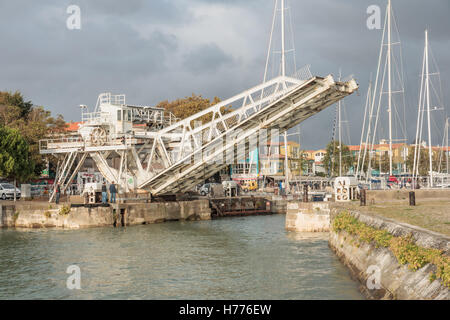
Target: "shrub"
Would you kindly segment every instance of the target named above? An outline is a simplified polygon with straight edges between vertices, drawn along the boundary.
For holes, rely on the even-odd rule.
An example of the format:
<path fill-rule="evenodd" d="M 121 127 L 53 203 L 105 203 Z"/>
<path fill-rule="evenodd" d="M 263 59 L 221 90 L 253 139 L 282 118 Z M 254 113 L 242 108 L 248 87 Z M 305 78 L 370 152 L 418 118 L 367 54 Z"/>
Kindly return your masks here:
<path fill-rule="evenodd" d="M 59 212 L 60 215 L 65 215 L 69 214 L 71 209 L 70 206 L 63 205 L 60 209 Z"/>
<path fill-rule="evenodd" d="M 436 272 L 430 275 L 430 281 L 439 278 L 445 286 L 450 287 L 450 257 L 443 254 L 442 250 L 425 248 L 416 245 L 411 235 L 404 237 L 396 237 L 392 235 L 385 230 L 376 229 L 361 222 L 345 210 L 336 216 L 332 223 L 332 230 L 336 232 L 344 231 L 357 237 L 359 243 L 363 242 L 368 243 L 374 243 L 377 248 L 382 247 L 389 248 L 392 252 L 400 264 L 407 265 L 410 270 L 416 271 L 429 263 L 436 266 Z"/>

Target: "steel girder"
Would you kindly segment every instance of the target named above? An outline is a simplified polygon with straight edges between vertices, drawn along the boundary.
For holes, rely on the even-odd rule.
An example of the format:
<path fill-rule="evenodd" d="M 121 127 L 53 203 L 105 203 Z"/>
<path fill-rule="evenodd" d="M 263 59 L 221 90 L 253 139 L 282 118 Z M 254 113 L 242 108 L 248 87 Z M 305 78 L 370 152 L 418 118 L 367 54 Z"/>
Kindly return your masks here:
<path fill-rule="evenodd" d="M 139 188 L 147 189 L 154 195 L 186 191 L 228 165 L 228 163 L 213 160 L 220 158 L 224 159 L 232 149 L 235 158 L 243 158 L 245 150 L 235 147 L 241 143 L 248 144 L 248 140 L 257 135 L 261 129 L 277 128 L 281 130 L 286 130 L 357 90 L 358 86 L 354 80 L 336 83 L 331 76 L 324 78 L 311 76 L 308 68 L 302 71 L 303 79 L 279 77 L 250 89 L 183 120 L 177 122 L 158 131 L 137 132 L 126 137 L 122 142 L 112 139 L 105 146 L 89 146 L 78 137 L 67 138 L 57 141 L 47 140 L 42 143 L 41 154 L 66 154 L 65 160 L 59 170 L 57 182 L 65 182 L 73 165 L 77 154 L 82 154 L 81 160 L 70 176 L 77 173 L 88 154 L 95 162 L 99 170 L 107 181 L 117 183 L 127 190 Z M 120 159 L 120 165 L 114 167 L 107 158 L 111 156 Z M 208 115 L 212 121 L 198 124 L 198 121 Z M 231 112 L 223 114 L 223 107 L 232 106 Z"/>
<path fill-rule="evenodd" d="M 222 119 L 215 120 L 215 126 L 208 124 L 210 129 L 216 133 L 211 140 L 198 147 L 194 143 L 195 147 L 187 156 L 183 152 L 179 153 L 186 156 L 173 157 L 178 161 L 170 161 L 170 166 L 138 187 L 149 189 L 152 194 L 158 194 L 184 192 L 226 166 L 228 164 L 213 160 L 226 158 L 226 151 L 247 140 L 253 135 L 257 135 L 260 129 L 275 127 L 285 131 L 357 90 L 358 86 L 354 80 L 336 83 L 331 76 L 324 78 L 315 77 L 292 88 L 285 88 L 282 93 L 274 99 L 267 99 L 268 103 L 264 105 L 265 101 L 261 104 L 256 103 L 252 107 L 256 111 L 248 116 L 245 109 L 241 110 L 240 115 L 246 114 L 248 117 L 243 117 L 232 127 L 222 131 L 218 126 Z M 227 136 L 240 129 L 240 135 L 235 135 L 235 139 L 221 143 Z M 159 143 L 165 148 L 160 138 Z M 208 148 L 214 150 L 208 153 Z M 194 159 L 201 159 L 199 162 Z"/>

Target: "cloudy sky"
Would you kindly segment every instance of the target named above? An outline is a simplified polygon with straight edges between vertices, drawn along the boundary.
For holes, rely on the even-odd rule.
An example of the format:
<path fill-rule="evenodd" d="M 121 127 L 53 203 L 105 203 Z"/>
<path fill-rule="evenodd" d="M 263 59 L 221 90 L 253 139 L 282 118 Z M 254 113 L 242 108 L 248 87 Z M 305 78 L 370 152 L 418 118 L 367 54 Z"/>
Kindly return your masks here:
<path fill-rule="evenodd" d="M 126 93 L 128 103 L 152 105 L 162 100 L 183 97 L 195 93 L 211 98 L 215 96 L 225 99 L 262 82 L 274 4 L 274 0 L 132 0 L 128 1 L 110 0 L 35 1 L 15 0 L 0 0 L 0 90 L 20 91 L 35 104 L 46 106 L 54 114 L 61 114 L 68 120 L 80 120 L 79 104 L 86 104 L 92 109 L 100 92 Z M 366 26 L 368 5 L 379 5 L 384 12 L 387 0 L 289 0 L 292 17 L 297 67 L 310 63 L 313 74 L 323 76 L 330 74 L 337 76 L 341 68 L 343 77 L 353 74 L 360 85 L 360 92 L 345 100 L 344 142 L 348 143 L 347 126 L 353 144 L 359 144 L 366 91 L 370 77 L 376 70 L 382 30 L 368 30 Z M 440 68 L 445 107 L 449 110 L 450 66 L 450 0 L 392 0 L 401 37 L 406 89 L 406 120 L 409 141 L 414 136 L 425 27 L 429 29 L 433 55 Z M 331 107 L 301 124 L 303 148 L 317 148 L 325 145 L 331 138 L 335 108 Z M 81 10 L 81 30 L 69 30 L 66 26 L 68 5 L 78 5 Z M 433 125 L 436 129 L 435 145 L 439 142 L 446 110 L 439 110 L 434 113 Z M 387 135 L 385 121 L 382 117 L 380 135 Z"/>

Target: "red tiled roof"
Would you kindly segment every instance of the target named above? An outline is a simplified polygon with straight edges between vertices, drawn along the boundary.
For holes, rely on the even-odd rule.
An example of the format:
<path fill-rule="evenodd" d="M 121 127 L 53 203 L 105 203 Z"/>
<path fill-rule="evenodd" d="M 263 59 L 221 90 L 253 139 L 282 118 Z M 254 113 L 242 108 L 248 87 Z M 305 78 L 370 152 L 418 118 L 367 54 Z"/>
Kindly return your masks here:
<path fill-rule="evenodd" d="M 260 154 L 260 158 L 265 160 L 274 159 L 272 160 L 280 159 L 284 159 L 285 156 L 280 154 L 269 154 L 271 155 L 265 154 Z"/>
<path fill-rule="evenodd" d="M 438 151 L 442 150 L 446 151 L 450 151 L 450 147 L 443 146 L 441 147 L 433 146 L 432 149 L 435 150 L 440 150 Z"/>
<path fill-rule="evenodd" d="M 268 140 L 266 143 L 267 146 L 271 145 L 272 146 L 284 146 L 284 141 L 282 142 L 277 142 Z M 287 144 L 290 145 L 300 145 L 297 142 L 293 141 L 287 141 Z"/>
<path fill-rule="evenodd" d="M 358 151 L 360 150 L 360 146 L 358 145 L 349 145 L 348 147 L 350 151 Z M 364 149 L 364 146 L 361 148 Z"/>
<path fill-rule="evenodd" d="M 348 146 L 350 151 L 358 151 L 360 150 L 360 146 L 358 145 L 350 145 Z M 373 144 L 373 149 L 382 148 L 380 147 L 389 148 L 389 144 L 375 144 L 374 146 Z M 403 143 L 399 143 L 395 144 L 392 144 L 393 149 L 406 145 Z M 365 149 L 364 148 L 364 145 L 363 145 L 361 150 Z M 370 146 L 369 144 L 368 147 Z"/>
<path fill-rule="evenodd" d="M 78 131 L 79 127 L 79 125 L 83 123 L 84 122 L 69 122 L 71 123 L 66 123 L 67 127 L 64 129 L 69 132 L 74 132 Z"/>

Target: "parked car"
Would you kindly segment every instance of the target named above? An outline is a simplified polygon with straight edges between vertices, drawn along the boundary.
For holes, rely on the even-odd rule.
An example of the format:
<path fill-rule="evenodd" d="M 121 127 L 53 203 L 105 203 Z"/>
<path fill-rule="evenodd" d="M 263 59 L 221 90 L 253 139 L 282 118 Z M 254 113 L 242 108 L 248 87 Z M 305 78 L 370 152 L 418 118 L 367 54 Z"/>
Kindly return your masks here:
<path fill-rule="evenodd" d="M 9 199 L 13 199 L 14 197 L 14 190 L 16 190 L 16 199 L 20 199 L 21 194 L 19 189 L 14 187 L 12 184 L 8 183 L 0 183 L 0 198 L 3 200 Z"/>
<path fill-rule="evenodd" d="M 388 183 L 390 183 L 399 184 L 399 181 L 396 176 L 391 175 L 390 177 L 389 175 Z"/>
<path fill-rule="evenodd" d="M 200 188 L 199 193 L 203 196 L 210 195 L 212 192 L 214 188 L 222 187 L 222 185 L 218 183 L 206 183 Z"/>
<path fill-rule="evenodd" d="M 244 192 L 254 191 L 258 189 L 258 186 L 257 181 L 251 180 L 245 180 L 241 187 Z"/>

